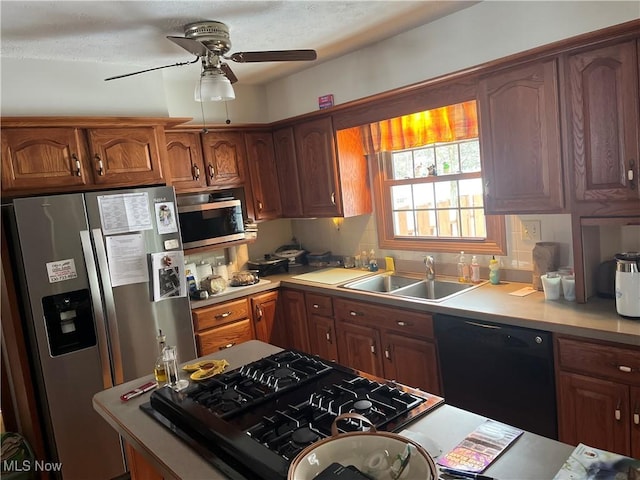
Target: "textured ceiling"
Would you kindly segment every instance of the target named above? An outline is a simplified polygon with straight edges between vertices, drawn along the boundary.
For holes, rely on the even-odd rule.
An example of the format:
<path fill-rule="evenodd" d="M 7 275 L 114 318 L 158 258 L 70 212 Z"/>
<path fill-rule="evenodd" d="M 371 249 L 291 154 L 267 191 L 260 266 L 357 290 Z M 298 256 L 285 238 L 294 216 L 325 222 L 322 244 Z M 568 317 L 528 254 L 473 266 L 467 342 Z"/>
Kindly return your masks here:
<path fill-rule="evenodd" d="M 192 60 L 193 56 L 164 37 L 168 35 L 182 36 L 184 24 L 201 20 L 218 20 L 229 25 L 232 45 L 230 52 L 311 48 L 319 52 L 316 62 L 278 62 L 246 64 L 229 63 L 242 84 L 260 84 L 345 54 L 467 7 L 478 2 L 448 1 L 384 1 L 380 0 L 358 1 L 245 1 L 241 0 L 221 1 L 24 1 L 2 0 L 0 4 L 0 53 L 2 58 L 20 58 L 110 63 L 123 65 L 125 73 Z"/>

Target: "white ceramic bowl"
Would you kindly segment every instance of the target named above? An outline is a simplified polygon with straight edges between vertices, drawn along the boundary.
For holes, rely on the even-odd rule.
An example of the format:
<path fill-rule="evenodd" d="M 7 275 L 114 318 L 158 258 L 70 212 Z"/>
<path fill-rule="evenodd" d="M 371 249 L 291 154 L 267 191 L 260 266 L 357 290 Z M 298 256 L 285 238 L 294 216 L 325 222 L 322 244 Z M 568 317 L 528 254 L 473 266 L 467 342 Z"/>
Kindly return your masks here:
<path fill-rule="evenodd" d="M 353 432 L 330 437 L 316 442 L 305 449 L 293 460 L 288 473 L 288 480 L 311 480 L 335 461 L 344 466 L 353 465 L 363 472 L 379 480 L 391 480 L 391 474 L 384 467 L 392 464 L 395 458 L 405 450 L 407 444 L 411 444 L 416 448 L 406 468 L 400 476 L 401 480 L 417 479 L 424 480 L 431 480 L 436 478 L 436 468 L 434 460 L 420 445 L 410 439 L 396 434 L 385 432 Z"/>

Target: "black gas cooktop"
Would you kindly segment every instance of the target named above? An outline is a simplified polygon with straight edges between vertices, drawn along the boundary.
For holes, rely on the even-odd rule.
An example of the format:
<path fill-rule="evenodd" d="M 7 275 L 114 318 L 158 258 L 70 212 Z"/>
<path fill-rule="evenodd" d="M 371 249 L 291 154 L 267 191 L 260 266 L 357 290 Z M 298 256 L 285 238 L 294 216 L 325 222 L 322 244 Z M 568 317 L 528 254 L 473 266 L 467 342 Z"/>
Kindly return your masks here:
<path fill-rule="evenodd" d="M 206 459 L 232 478 L 279 480 L 286 478 L 289 465 L 295 456 L 309 444 L 331 435 L 332 422 L 340 414 L 352 412 L 363 414 L 380 431 L 398 431 L 411 421 L 442 403 L 443 399 L 403 385 L 386 381 L 294 350 L 286 350 L 176 392 L 166 386 L 152 393 L 149 403 L 142 406 L 143 410 L 165 425 L 194 448 Z M 338 426 L 342 432 L 365 430 L 367 425 L 358 420 L 348 419 L 340 422 Z"/>

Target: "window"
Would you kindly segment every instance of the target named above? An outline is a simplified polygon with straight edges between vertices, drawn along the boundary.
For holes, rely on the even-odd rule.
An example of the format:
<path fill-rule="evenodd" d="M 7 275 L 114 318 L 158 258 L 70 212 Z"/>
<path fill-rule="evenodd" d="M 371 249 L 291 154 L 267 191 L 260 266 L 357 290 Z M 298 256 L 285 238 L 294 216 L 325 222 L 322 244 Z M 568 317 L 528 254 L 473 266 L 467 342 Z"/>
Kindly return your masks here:
<path fill-rule="evenodd" d="M 450 252 L 464 250 L 489 254 L 505 254 L 504 224 L 502 217 L 486 216 L 484 212 L 483 183 L 475 101 L 471 101 L 372 124 L 368 126 L 369 144 L 374 151 L 372 157 L 376 159 L 373 164 L 379 244 L 384 248 Z"/>

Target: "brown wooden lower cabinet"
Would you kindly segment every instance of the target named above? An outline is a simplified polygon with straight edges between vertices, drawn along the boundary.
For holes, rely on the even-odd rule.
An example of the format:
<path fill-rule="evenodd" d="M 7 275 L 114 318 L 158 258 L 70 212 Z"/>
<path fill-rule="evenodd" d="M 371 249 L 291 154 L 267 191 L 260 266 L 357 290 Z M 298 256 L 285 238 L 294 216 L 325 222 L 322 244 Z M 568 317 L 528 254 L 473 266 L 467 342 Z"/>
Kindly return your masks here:
<path fill-rule="evenodd" d="M 308 330 L 310 349 L 310 353 L 317 355 L 325 359 L 338 362 L 338 348 L 333 309 L 332 299 L 331 296 L 305 292 L 306 308 L 308 316 Z"/>
<path fill-rule="evenodd" d="M 432 393 L 437 395 L 441 394 L 438 363 L 431 315 L 427 313 L 391 308 L 335 297 L 333 302 L 338 343 L 339 362 L 347 366 Z"/>
<path fill-rule="evenodd" d="M 147 459 L 134 448 L 130 444 L 126 443 L 125 446 L 127 462 L 128 468 L 131 476 L 131 480 L 162 480 L 163 476 L 151 465 Z"/>
<path fill-rule="evenodd" d="M 640 459 L 640 348 L 559 336 L 556 340 L 556 362 L 558 370 L 558 400 L 559 440 L 571 444 L 583 443 L 598 448 Z"/>
<path fill-rule="evenodd" d="M 305 304 L 304 292 L 293 289 L 284 288 L 280 290 L 279 307 L 279 314 L 282 319 L 287 331 L 286 340 L 286 347 L 306 352 L 310 352 L 308 328 L 307 327 L 307 314 Z"/>
<path fill-rule="evenodd" d="M 253 296 L 250 299 L 256 339 L 281 347 L 286 343 L 284 338 L 286 334 L 283 324 L 278 316 L 279 310 L 277 307 L 278 303 L 279 291 L 270 291 L 265 293 Z"/>

